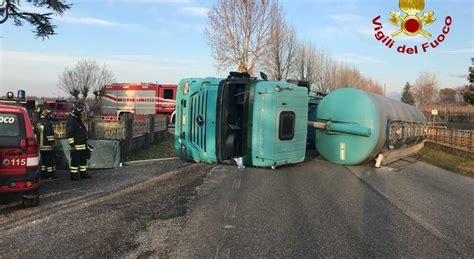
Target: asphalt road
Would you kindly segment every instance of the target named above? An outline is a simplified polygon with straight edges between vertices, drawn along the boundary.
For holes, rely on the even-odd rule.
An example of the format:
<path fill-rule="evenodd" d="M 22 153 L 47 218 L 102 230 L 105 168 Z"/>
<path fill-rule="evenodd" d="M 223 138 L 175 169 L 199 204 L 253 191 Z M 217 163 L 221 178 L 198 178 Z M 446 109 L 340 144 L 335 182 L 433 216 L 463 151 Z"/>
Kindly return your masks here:
<path fill-rule="evenodd" d="M 123 167 L 115 170 L 91 171 L 92 179 L 76 182 L 70 181 L 66 172 L 60 172 L 60 178 L 46 182 L 42 186 L 40 207 L 24 209 L 15 197 L 11 197 L 0 205 L 0 257 L 68 258 L 84 257 L 125 256 L 135 257 L 167 253 L 171 244 L 169 240 L 181 225 L 182 220 L 187 211 L 187 204 L 195 194 L 195 187 L 201 184 L 211 166 L 207 165 L 187 163 L 179 160 L 175 160 L 153 164 Z"/>
<path fill-rule="evenodd" d="M 317 159 L 300 165 L 283 167 L 275 171 L 252 168 L 241 170 L 231 166 L 219 166 L 212 171 L 200 187 L 178 241 L 170 257 L 189 258 L 235 258 L 336 257 L 472 257 L 474 250 L 474 181 L 470 179 L 421 163 L 409 164 L 376 170 L 367 166 L 353 167 L 343 167 Z"/>
<path fill-rule="evenodd" d="M 143 165 L 129 166 L 115 170 L 91 171 L 93 179 L 76 182 L 69 181 L 66 173 L 62 172 L 60 179 L 46 182 L 41 190 L 41 206 L 24 210 L 15 199 L 0 204 L 0 257 L 102 257 L 107 256 L 116 257 L 213 258 L 358 257 L 471 257 L 474 253 L 474 180 L 422 163 L 396 163 L 387 168 L 375 169 L 369 166 L 347 167 L 335 165 L 319 159 L 315 159 L 298 165 L 283 167 L 273 170 L 253 168 L 238 169 L 234 166 L 213 166 L 174 160 Z"/>

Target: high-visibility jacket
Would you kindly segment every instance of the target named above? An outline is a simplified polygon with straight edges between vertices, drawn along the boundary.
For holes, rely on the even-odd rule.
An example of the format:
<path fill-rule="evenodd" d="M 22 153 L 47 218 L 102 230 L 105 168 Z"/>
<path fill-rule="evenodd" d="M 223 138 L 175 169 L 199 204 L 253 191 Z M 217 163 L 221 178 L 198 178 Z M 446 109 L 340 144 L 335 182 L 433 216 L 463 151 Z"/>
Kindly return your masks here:
<path fill-rule="evenodd" d="M 84 124 L 81 119 L 75 115 L 71 113 L 70 113 L 66 128 L 66 135 L 68 143 L 70 146 L 72 150 L 76 150 L 78 151 L 83 150 L 87 150 L 87 130 Z"/>
<path fill-rule="evenodd" d="M 51 121 L 43 116 L 41 116 L 39 120 L 37 125 L 37 129 L 40 128 L 42 129 L 37 133 L 37 138 L 39 143 L 40 151 L 48 151 L 53 150 L 55 141 L 54 132 L 53 126 Z"/>

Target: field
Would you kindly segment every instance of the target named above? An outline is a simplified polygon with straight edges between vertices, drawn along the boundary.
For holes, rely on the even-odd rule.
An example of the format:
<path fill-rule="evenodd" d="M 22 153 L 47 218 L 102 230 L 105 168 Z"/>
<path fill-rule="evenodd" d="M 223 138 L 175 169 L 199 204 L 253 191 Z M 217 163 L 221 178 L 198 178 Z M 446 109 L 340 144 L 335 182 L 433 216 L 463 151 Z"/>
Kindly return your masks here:
<path fill-rule="evenodd" d="M 137 151 L 129 155 L 127 158 L 128 161 L 144 160 L 148 159 L 167 158 L 171 157 L 175 157 L 174 137 L 171 133 L 167 133 L 164 138 L 157 143 L 152 145 L 148 147 Z"/>
<path fill-rule="evenodd" d="M 474 178 L 474 161 L 472 160 L 456 156 L 439 151 L 430 149 L 430 150 L 425 149 L 421 151 L 420 150 L 420 154 L 424 154 L 428 152 L 424 157 L 423 155 L 422 161 L 441 168 L 469 177 Z"/>

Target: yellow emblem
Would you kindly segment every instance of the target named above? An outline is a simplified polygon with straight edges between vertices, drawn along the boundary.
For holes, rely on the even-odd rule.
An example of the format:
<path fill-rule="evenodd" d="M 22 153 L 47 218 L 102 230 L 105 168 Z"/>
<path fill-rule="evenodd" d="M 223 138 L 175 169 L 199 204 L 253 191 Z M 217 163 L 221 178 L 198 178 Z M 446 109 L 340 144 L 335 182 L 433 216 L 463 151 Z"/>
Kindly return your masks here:
<path fill-rule="evenodd" d="M 398 12 L 390 12 L 391 17 L 389 20 L 393 25 L 397 26 L 401 26 L 401 29 L 391 34 L 394 38 L 404 32 L 406 35 L 413 36 L 421 34 L 427 38 L 431 38 L 432 34 L 422 28 L 425 26 L 428 26 L 434 23 L 436 20 L 433 12 L 426 12 L 422 14 L 421 18 L 417 15 L 422 12 L 425 7 L 424 0 L 400 0 L 399 5 L 400 10 L 404 12 L 407 15 L 404 17 Z"/>

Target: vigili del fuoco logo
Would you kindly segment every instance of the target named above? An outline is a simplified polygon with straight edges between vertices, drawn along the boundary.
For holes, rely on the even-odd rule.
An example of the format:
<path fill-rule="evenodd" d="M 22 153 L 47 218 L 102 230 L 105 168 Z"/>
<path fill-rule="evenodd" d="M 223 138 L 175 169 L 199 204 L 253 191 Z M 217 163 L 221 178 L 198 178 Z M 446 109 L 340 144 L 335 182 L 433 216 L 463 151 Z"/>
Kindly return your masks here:
<path fill-rule="evenodd" d="M 399 29 L 389 35 L 384 33 L 380 15 L 374 18 L 371 22 L 376 26 L 374 29 L 376 39 L 390 49 L 394 49 L 399 53 L 412 55 L 414 54 L 425 53 L 432 49 L 437 48 L 446 38 L 450 31 L 450 27 L 452 23 L 452 16 L 447 16 L 444 20 L 444 27 L 435 39 L 429 29 L 430 26 L 437 21 L 437 19 L 433 11 L 422 12 L 425 8 L 425 0 L 399 0 L 399 8 L 403 13 L 391 11 L 388 21 Z M 423 37 L 429 40 L 426 42 L 419 45 L 409 46 L 405 44 L 401 45 L 396 45 L 396 38 L 403 34 L 409 37 Z"/>

